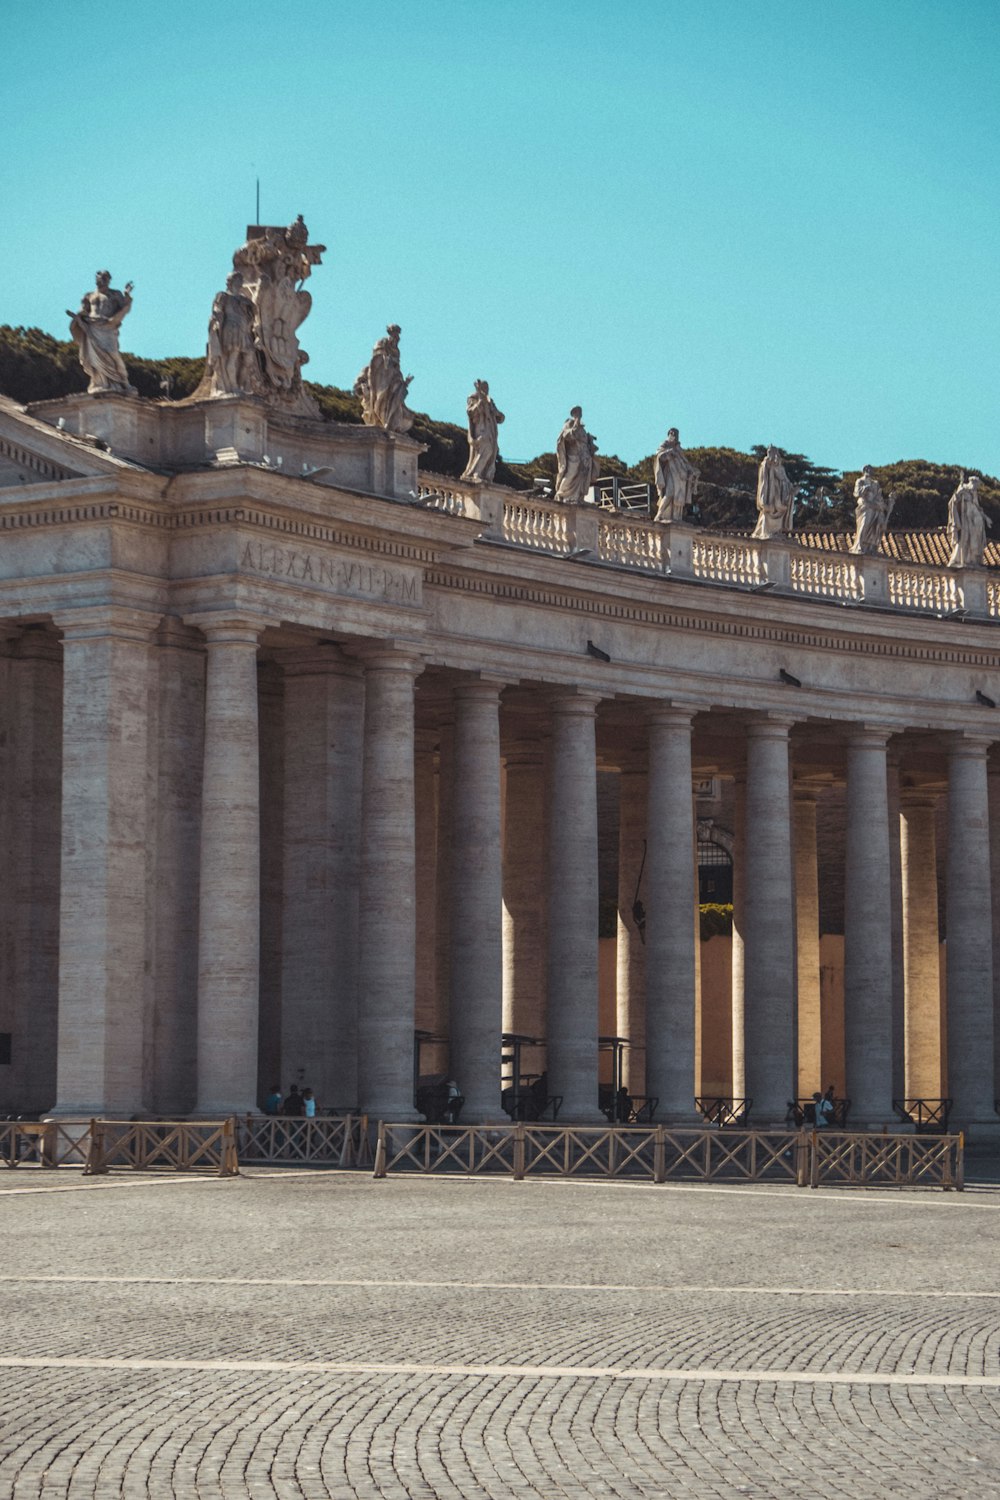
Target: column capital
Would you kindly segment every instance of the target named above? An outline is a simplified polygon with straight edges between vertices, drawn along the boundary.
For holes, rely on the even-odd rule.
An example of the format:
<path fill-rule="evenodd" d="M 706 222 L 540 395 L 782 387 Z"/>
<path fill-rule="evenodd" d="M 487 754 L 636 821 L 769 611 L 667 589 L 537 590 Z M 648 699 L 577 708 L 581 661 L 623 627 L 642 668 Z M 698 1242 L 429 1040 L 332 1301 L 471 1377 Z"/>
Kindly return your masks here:
<path fill-rule="evenodd" d="M 492 704 L 498 702 L 500 693 L 506 684 L 506 679 L 489 677 L 484 674 L 476 674 L 475 676 L 461 680 L 454 685 L 453 696 L 458 701 L 480 701 Z"/>
<path fill-rule="evenodd" d="M 567 716 L 595 716 L 598 705 L 604 700 L 604 694 L 572 687 L 556 690 L 549 699 L 549 706 L 552 713 Z"/>
<path fill-rule="evenodd" d="M 650 705 L 647 716 L 650 726 L 661 725 L 690 728 L 697 710 L 693 705 L 677 704 L 666 701 L 661 701 Z"/>
<path fill-rule="evenodd" d="M 327 643 L 304 648 L 280 649 L 274 653 L 275 662 L 282 670 L 285 676 L 301 677 L 335 675 L 356 678 L 361 677 L 362 669 L 360 662 L 347 658 L 337 644 Z"/>
<path fill-rule="evenodd" d="M 19 635 L 7 637 L 3 642 L 4 654 L 16 660 L 49 660 L 58 661 L 61 655 L 59 641 L 51 631 L 39 629 L 25 631 Z"/>
<path fill-rule="evenodd" d="M 793 799 L 796 805 L 815 805 L 818 801 L 821 792 L 823 788 L 813 783 L 793 780 Z"/>
<path fill-rule="evenodd" d="M 852 748 L 886 748 L 893 731 L 883 726 L 864 723 L 866 724 L 848 724 L 846 738 L 848 746 Z"/>
<path fill-rule="evenodd" d="M 959 731 L 942 736 L 944 745 L 950 758 L 982 759 L 987 756 L 995 742 L 992 738 Z"/>
<path fill-rule="evenodd" d="M 768 714 L 760 714 L 747 718 L 746 729 L 747 738 L 761 740 L 765 739 L 786 740 L 797 720 L 791 717 Z"/>
<path fill-rule="evenodd" d="M 53 622 L 63 635 L 64 641 L 106 637 L 111 636 L 143 643 L 149 642 L 159 625 L 161 616 L 159 612 L 146 611 L 114 605 L 82 606 L 59 611 L 52 616 Z"/>
<path fill-rule="evenodd" d="M 387 640 L 366 642 L 347 648 L 347 654 L 361 662 L 366 671 L 394 671 L 407 674 L 415 678 L 427 667 L 425 659 L 412 644 Z"/>
<path fill-rule="evenodd" d="M 935 809 L 938 804 L 938 795 L 933 789 L 917 787 L 907 787 L 900 790 L 900 807 L 902 811 L 921 808 L 928 809 Z"/>
<path fill-rule="evenodd" d="M 257 645 L 264 630 L 277 624 L 273 618 L 252 611 L 220 610 L 183 615 L 184 622 L 200 630 L 210 644 L 223 643 L 240 643 Z"/>

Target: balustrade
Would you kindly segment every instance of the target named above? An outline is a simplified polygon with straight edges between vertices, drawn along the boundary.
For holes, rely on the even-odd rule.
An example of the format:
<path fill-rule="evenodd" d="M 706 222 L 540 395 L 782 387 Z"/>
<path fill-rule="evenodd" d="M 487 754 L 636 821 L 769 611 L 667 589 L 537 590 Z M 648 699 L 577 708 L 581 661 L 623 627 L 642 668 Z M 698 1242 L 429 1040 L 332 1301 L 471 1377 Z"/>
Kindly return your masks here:
<path fill-rule="evenodd" d="M 428 509 L 486 522 L 483 535 L 535 551 L 564 556 L 587 557 L 644 573 L 696 579 L 745 588 L 767 587 L 795 595 L 844 603 L 866 603 L 937 615 L 961 612 L 977 617 L 1000 620 L 1000 581 L 979 570 L 961 575 L 943 568 L 909 563 L 879 555 L 858 557 L 848 553 L 819 551 L 792 538 L 763 542 L 750 537 L 716 535 L 684 526 L 658 524 L 640 516 L 595 505 L 567 506 L 541 496 L 461 483 L 446 476 L 422 473 L 419 482 L 419 498 Z"/>

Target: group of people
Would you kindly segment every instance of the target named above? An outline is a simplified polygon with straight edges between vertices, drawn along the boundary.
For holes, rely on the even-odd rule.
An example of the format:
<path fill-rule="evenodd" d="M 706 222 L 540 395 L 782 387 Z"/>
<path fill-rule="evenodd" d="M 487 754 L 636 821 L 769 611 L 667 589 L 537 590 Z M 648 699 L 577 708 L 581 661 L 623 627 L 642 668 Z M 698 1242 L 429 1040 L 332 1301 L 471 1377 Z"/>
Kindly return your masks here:
<path fill-rule="evenodd" d="M 803 1124 L 817 1128 L 829 1128 L 834 1122 L 835 1085 L 830 1083 L 825 1093 L 814 1091 L 810 1102 L 806 1103 L 803 1108 Z"/>
<path fill-rule="evenodd" d="M 297 1084 L 292 1084 L 287 1095 L 283 1096 L 278 1083 L 271 1086 L 263 1107 L 264 1113 L 274 1116 L 314 1118 L 317 1113 L 317 1102 L 312 1088 L 304 1087 L 300 1090 Z"/>

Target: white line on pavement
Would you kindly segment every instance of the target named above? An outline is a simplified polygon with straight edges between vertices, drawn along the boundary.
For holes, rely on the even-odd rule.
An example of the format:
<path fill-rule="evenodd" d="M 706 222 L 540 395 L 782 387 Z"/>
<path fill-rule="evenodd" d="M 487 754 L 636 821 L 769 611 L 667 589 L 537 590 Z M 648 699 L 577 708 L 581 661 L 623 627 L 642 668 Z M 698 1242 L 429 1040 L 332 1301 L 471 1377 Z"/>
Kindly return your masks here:
<path fill-rule="evenodd" d="M 1000 1390 L 1000 1376 L 898 1372 L 798 1371 L 749 1367 L 745 1369 L 702 1367 L 633 1368 L 617 1366 L 573 1366 L 396 1362 L 156 1359 L 144 1358 L 32 1357 L 0 1356 L 0 1368 L 21 1369 L 190 1371 L 301 1374 L 305 1373 L 390 1374 L 474 1377 L 637 1380 L 648 1381 L 710 1381 L 732 1383 L 759 1383 L 959 1387 Z"/>
<path fill-rule="evenodd" d="M 814 1287 L 708 1284 L 618 1284 L 394 1279 L 171 1276 L 143 1275 L 26 1274 L 0 1273 L 0 1283 L 35 1284 L 135 1285 L 257 1287 L 394 1289 L 399 1290 L 453 1290 L 597 1293 L 624 1293 L 674 1295 L 738 1295 L 928 1299 L 961 1301 L 973 1299 L 1000 1300 L 1000 1290 L 944 1290 L 865 1287 Z"/>

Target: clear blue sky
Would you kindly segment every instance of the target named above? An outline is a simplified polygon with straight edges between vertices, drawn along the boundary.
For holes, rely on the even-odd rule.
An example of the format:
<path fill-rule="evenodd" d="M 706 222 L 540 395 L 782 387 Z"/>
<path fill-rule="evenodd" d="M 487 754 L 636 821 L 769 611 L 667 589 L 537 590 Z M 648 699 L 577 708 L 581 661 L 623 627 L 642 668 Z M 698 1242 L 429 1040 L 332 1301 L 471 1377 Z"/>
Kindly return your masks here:
<path fill-rule="evenodd" d="M 301 334 L 313 379 L 350 386 L 387 321 L 399 322 L 413 405 L 459 423 L 474 377 L 486 377 L 507 418 L 502 451 L 517 460 L 551 448 L 570 406 L 579 403 L 602 449 L 635 462 L 677 424 L 686 445 L 776 443 L 838 468 L 913 456 L 1000 471 L 1000 420 L 996 358 L 1000 303 L 1000 7 L 995 0 L 483 0 L 315 4 L 63 0 L 15 5 L 5 8 L 0 232 L 5 270 L 0 320 L 66 334 L 66 317 L 100 265 L 137 288 L 122 344 L 144 356 L 203 353 L 210 303 L 254 214 L 254 178 L 260 176 L 263 221 L 286 224 L 300 211 L 328 254 L 310 282 L 315 307 Z"/>

